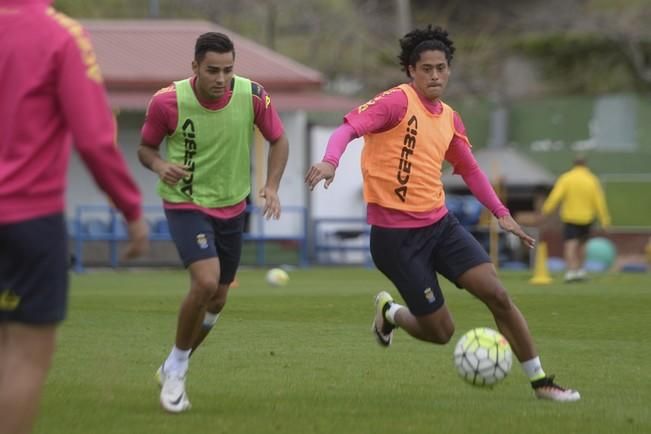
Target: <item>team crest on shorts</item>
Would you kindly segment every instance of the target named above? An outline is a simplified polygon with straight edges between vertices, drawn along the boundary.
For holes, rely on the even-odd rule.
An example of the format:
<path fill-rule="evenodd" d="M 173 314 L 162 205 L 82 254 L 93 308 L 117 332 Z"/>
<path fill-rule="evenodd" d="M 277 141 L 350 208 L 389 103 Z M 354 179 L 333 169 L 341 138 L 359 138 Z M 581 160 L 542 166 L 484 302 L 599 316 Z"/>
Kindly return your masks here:
<path fill-rule="evenodd" d="M 427 301 L 431 304 L 435 302 L 436 300 L 436 298 L 431 288 L 430 289 L 429 287 L 424 290 L 424 295 Z"/>
<path fill-rule="evenodd" d="M 11 289 L 7 289 L 7 290 L 0 292 L 0 311 L 12 311 L 16 310 L 19 304 L 21 298 L 14 293 Z"/>
<path fill-rule="evenodd" d="M 202 233 L 198 234 L 197 233 L 196 240 L 197 244 L 201 249 L 205 249 L 208 248 L 208 241 L 206 235 Z"/>

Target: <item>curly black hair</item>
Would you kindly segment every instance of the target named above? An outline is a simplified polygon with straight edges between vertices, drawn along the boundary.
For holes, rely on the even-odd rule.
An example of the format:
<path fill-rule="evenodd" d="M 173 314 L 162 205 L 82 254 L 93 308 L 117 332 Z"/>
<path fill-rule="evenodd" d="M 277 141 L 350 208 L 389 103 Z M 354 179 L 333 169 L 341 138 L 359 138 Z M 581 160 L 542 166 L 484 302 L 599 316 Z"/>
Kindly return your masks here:
<path fill-rule="evenodd" d="M 441 51 L 445 53 L 446 59 L 449 65 L 451 63 L 455 49 L 453 42 L 448 36 L 448 32 L 439 26 L 432 28 L 432 25 L 428 25 L 426 29 L 416 29 L 406 34 L 400 41 L 401 51 L 398 57 L 403 70 L 410 78 L 408 67 L 416 64 L 420 58 L 421 53 L 425 51 L 432 50 Z"/>

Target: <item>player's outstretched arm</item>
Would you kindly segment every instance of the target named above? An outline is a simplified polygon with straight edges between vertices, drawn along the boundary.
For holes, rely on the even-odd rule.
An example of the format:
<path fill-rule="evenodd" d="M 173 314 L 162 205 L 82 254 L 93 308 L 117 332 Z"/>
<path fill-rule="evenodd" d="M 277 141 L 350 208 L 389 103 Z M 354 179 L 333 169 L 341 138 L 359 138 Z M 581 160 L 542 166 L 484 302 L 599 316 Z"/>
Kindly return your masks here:
<path fill-rule="evenodd" d="M 265 184 L 259 193 L 260 197 L 264 198 L 265 202 L 263 210 L 263 216 L 267 219 L 279 219 L 281 212 L 281 206 L 278 194 L 279 185 L 288 160 L 289 148 L 288 139 L 284 133 L 279 138 L 270 143 L 270 148 L 267 165 L 267 179 Z"/>
<path fill-rule="evenodd" d="M 334 179 L 336 169 L 333 165 L 327 162 L 320 162 L 311 166 L 307 172 L 305 178 L 305 182 L 312 191 L 318 183 L 323 180 L 324 182 L 324 188 L 327 189 Z"/>
<path fill-rule="evenodd" d="M 532 248 L 535 246 L 535 239 L 528 235 L 512 217 L 508 214 L 503 216 L 498 219 L 499 224 L 502 229 L 506 231 L 514 234 L 520 238 L 520 239 L 527 247 Z"/>

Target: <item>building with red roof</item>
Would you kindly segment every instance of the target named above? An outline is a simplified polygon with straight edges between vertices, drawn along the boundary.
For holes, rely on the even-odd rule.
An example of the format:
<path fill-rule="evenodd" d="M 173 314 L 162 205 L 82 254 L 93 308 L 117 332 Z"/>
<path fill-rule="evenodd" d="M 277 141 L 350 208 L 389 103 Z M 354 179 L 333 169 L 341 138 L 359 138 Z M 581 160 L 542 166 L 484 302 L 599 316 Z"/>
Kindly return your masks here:
<path fill-rule="evenodd" d="M 117 110 L 144 110 L 153 92 L 176 80 L 192 75 L 191 64 L 193 57 L 195 41 L 200 34 L 212 31 L 228 34 L 234 42 L 236 53 L 236 73 L 261 83 L 274 99 L 274 104 L 279 111 L 305 110 L 310 111 L 347 111 L 357 102 L 345 97 L 327 95 L 322 91 L 325 81 L 321 73 L 214 23 L 200 20 L 84 20 L 83 24 L 90 33 L 109 93 L 110 101 Z"/>
<path fill-rule="evenodd" d="M 141 167 L 137 159 L 137 148 L 140 142 L 140 131 L 148 102 L 156 91 L 172 82 L 192 75 L 191 67 L 196 39 L 202 33 L 213 31 L 225 33 L 234 41 L 236 55 L 235 72 L 263 85 L 271 97 L 272 102 L 281 115 L 290 144 L 290 157 L 283 181 L 281 195 L 284 204 L 303 206 L 307 205 L 307 192 L 303 183 L 306 162 L 321 158 L 310 155 L 312 126 L 308 120 L 308 112 L 333 112 L 341 116 L 363 101 L 326 94 L 323 90 L 325 79 L 321 73 L 212 22 L 201 20 L 97 20 L 89 19 L 81 21 L 90 34 L 109 95 L 110 102 L 117 114 L 119 130 L 118 140 L 142 190 L 146 204 L 160 204 L 155 185 L 157 181 L 155 175 Z M 72 214 L 78 204 L 104 204 L 105 199 L 95 186 L 79 161 L 72 160 L 69 173 L 68 214 Z M 266 166 L 266 145 L 260 134 L 252 148 L 253 191 L 257 192 L 264 182 Z"/>

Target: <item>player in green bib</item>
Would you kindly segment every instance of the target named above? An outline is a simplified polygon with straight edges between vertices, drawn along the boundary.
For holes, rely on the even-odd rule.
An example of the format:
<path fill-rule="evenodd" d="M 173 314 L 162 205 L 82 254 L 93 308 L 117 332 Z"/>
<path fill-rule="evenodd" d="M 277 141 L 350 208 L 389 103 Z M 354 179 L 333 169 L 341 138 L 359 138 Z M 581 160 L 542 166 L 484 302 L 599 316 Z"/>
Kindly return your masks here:
<path fill-rule="evenodd" d="M 239 265 L 247 199 L 251 191 L 250 166 L 250 150 L 256 126 L 270 144 L 266 183 L 259 193 L 264 200 L 263 216 L 278 219 L 281 211 L 278 189 L 288 158 L 288 142 L 280 119 L 263 87 L 245 78 L 234 75 L 235 50 L 232 42 L 225 34 L 210 32 L 197 38 L 192 66 L 194 77 L 178 81 L 156 93 L 149 104 L 138 153 L 141 163 L 159 176 L 158 192 L 162 199 L 170 231 L 180 256 L 190 275 L 190 288 L 180 308 L 174 346 L 156 374 L 161 385 L 160 402 L 165 410 L 176 413 L 188 410 L 191 405 L 184 387 L 190 353 L 197 348 L 215 324 L 226 302 L 228 291 Z M 158 148 L 165 139 L 166 145 L 164 158 Z"/>
<path fill-rule="evenodd" d="M 160 180 L 158 191 L 163 200 L 173 203 L 191 202 L 202 207 L 215 208 L 235 205 L 245 199 L 250 192 L 250 147 L 253 137 L 253 116 L 251 82 L 247 79 L 235 76 L 231 100 L 222 110 L 207 110 L 198 100 L 193 91 L 190 79 L 175 82 L 178 105 L 179 122 L 175 131 L 167 140 L 167 160 L 182 165 L 189 174 L 175 184 L 169 184 Z"/>

